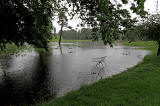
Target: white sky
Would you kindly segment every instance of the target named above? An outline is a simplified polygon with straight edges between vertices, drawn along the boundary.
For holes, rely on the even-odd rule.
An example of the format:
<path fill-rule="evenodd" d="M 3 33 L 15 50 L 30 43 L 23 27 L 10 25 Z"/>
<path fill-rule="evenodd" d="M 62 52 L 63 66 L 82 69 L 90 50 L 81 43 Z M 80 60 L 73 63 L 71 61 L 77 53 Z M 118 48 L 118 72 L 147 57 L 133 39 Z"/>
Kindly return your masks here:
<path fill-rule="evenodd" d="M 145 4 L 144 7 L 145 5 L 145 10 L 149 10 L 150 13 L 152 13 L 156 12 L 156 7 L 157 1 L 158 1 L 158 12 L 160 9 L 160 0 L 152 0 L 146 0 Z"/>
<path fill-rule="evenodd" d="M 156 6 L 157 2 L 155 1 L 158 1 L 158 12 L 160 9 L 160 0 L 146 0 L 145 5 L 144 3 L 145 10 L 149 12 L 150 13 L 155 13 L 156 11 Z M 81 20 L 76 18 L 72 19 L 74 20 L 69 20 L 68 23 L 69 26 L 72 26 L 73 29 L 81 29 L 81 27 L 77 27 L 77 24 L 80 23 Z M 53 20 L 53 24 L 55 28 L 56 26 L 56 31 L 57 33 L 60 29 L 60 27 L 55 20 L 54 22 Z"/>

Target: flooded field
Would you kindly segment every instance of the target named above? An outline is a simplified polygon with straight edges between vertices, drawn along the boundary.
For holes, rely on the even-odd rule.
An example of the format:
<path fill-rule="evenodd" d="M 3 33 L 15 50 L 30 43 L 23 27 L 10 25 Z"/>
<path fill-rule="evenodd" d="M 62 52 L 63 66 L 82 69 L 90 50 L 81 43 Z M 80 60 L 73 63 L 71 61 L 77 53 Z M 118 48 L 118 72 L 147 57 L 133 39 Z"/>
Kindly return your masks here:
<path fill-rule="evenodd" d="M 54 98 L 62 96 L 68 92 L 79 88 L 84 85 L 94 82 L 102 78 L 110 77 L 123 71 L 130 67 L 134 66 L 143 59 L 145 55 L 149 54 L 149 51 L 142 50 L 132 47 L 123 46 L 119 45 L 116 45 L 112 48 L 111 48 L 100 43 L 63 43 L 61 49 L 59 48 L 58 44 L 54 43 L 51 46 L 51 52 L 49 53 L 38 52 L 34 50 L 28 50 L 20 52 L 16 54 L 10 55 L 1 55 L 0 58 L 0 101 L 1 99 L 0 105 L 7 105 L 11 104 L 18 105 L 31 104 L 41 100 L 47 99 L 51 97 Z M 104 63 L 100 66 L 96 66 L 97 62 L 93 61 L 93 58 L 97 58 L 107 56 Z"/>

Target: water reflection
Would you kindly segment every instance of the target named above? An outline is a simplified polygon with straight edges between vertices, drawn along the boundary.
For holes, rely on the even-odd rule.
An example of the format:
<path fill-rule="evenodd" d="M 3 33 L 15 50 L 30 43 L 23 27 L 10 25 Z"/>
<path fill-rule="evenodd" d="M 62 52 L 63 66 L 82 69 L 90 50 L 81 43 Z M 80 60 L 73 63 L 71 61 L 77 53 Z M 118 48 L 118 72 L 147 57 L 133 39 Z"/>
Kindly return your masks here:
<path fill-rule="evenodd" d="M 103 78 L 119 73 L 127 68 L 135 65 L 142 60 L 145 55 L 149 53 L 148 51 L 134 49 L 134 48 L 122 46 L 114 46 L 114 48 L 110 48 L 101 44 L 97 43 L 67 43 L 62 45 L 61 50 L 55 43 L 51 47 L 53 51 L 50 53 L 40 53 L 33 50 L 29 50 L 12 55 L 7 56 L 5 55 L 0 57 L 0 106 L 12 104 L 13 105 L 18 105 L 20 106 L 25 104 L 29 105 L 44 99 L 52 98 L 62 96 L 68 92 L 79 88 L 83 85 L 91 83 Z M 107 56 L 105 65 L 96 67 L 96 61 L 94 63 L 92 59 L 96 57 L 100 57 L 103 56 Z"/>
<path fill-rule="evenodd" d="M 21 57 L 22 55 L 18 58 L 15 58 L 14 56 L 11 58 L 9 58 L 2 62 L 7 63 L 3 66 L 7 66 L 9 67 L 1 67 L 2 69 L 3 75 L 1 76 L 2 78 L 0 85 L 0 100 L 1 100 L 0 104 L 1 106 L 6 105 L 10 105 L 10 104 L 14 105 L 18 105 L 20 106 L 34 103 L 35 101 L 50 97 L 51 96 L 48 87 L 48 68 L 47 59 L 48 55 L 44 54 L 40 54 L 36 56 L 36 61 L 29 61 L 33 64 L 28 63 L 27 65 L 23 64 L 23 67 L 19 67 L 19 70 L 15 70 L 14 65 L 12 65 L 9 63 L 20 61 L 22 66 L 22 61 L 19 60 L 21 60 L 20 57 L 26 61 L 29 59 Z M 18 74 L 14 73 L 17 72 L 18 72 Z M 9 66 L 12 66 L 12 68 L 10 67 Z M 28 57 L 27 55 L 26 57 Z M 9 64 L 7 64 L 8 62 Z M 18 67 L 17 65 L 16 67 Z M 12 59 L 14 60 L 11 60 Z M 20 71 L 22 72 L 19 72 Z M 27 71 L 29 72 L 26 72 Z"/>
<path fill-rule="evenodd" d="M 92 70 L 91 71 L 91 82 L 94 82 L 100 79 L 104 78 L 105 74 L 105 67 L 101 67 L 93 66 Z"/>

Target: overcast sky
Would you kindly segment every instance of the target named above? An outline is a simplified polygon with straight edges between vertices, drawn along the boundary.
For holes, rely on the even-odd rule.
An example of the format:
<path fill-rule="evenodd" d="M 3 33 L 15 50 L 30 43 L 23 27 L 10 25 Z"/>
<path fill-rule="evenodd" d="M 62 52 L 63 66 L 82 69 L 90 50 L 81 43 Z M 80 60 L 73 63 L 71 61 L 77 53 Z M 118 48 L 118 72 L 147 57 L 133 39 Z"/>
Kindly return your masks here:
<path fill-rule="evenodd" d="M 156 7 L 157 1 L 158 1 L 158 12 L 160 9 L 160 0 L 152 0 L 148 0 L 146 1 L 144 7 L 145 5 L 145 10 L 148 10 L 148 8 L 150 13 L 155 12 L 156 12 Z"/>
<path fill-rule="evenodd" d="M 146 12 L 147 11 L 149 11 L 149 13 L 155 13 L 156 11 L 156 6 L 157 2 L 155 1 L 159 1 L 158 4 L 158 12 L 160 10 L 160 6 L 159 3 L 160 5 L 160 0 L 146 0 L 145 4 L 144 4 Z M 68 23 L 68 25 L 73 27 L 73 29 L 77 29 L 75 28 L 80 29 L 82 28 L 76 26 L 78 25 L 76 24 L 80 23 L 80 20 L 75 18 L 73 20 L 69 20 Z M 56 21 L 53 21 L 54 28 L 55 27 L 56 27 L 56 31 L 57 33 L 60 29 L 60 26 L 58 25 Z"/>

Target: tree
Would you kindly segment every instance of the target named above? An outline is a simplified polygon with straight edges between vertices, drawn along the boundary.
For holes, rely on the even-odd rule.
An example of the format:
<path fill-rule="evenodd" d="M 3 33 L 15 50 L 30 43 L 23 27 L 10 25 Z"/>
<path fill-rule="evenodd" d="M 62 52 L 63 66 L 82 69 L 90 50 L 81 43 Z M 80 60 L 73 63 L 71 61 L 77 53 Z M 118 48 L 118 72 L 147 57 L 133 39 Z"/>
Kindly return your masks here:
<path fill-rule="evenodd" d="M 0 23 L 1 21 L 0 28 L 0 47 L 3 49 L 7 43 L 14 43 L 18 46 L 20 46 L 24 44 L 25 43 L 38 47 L 46 48 L 47 50 L 48 38 L 49 40 L 52 36 L 51 31 L 52 30 L 52 26 L 51 22 L 53 14 L 57 12 L 61 14 L 61 8 L 59 7 L 64 7 L 65 5 L 69 5 L 64 8 L 71 7 L 73 7 L 72 8 L 71 12 L 65 11 L 64 15 L 66 13 L 73 17 L 76 14 L 80 14 L 79 16 L 83 21 L 85 23 L 91 26 L 92 27 L 93 35 L 95 40 L 99 38 L 99 34 L 104 42 L 104 44 L 108 44 L 112 45 L 112 42 L 117 39 L 122 27 L 130 28 L 135 21 L 135 20 L 131 18 L 129 11 L 127 9 L 123 9 L 122 6 L 128 3 L 128 0 L 121 0 L 121 2 L 118 2 L 118 0 L 106 0 L 1 0 L 0 3 Z M 141 16 L 144 16 L 146 12 L 144 10 L 143 12 L 144 6 L 144 4 L 145 0 L 134 0 L 131 7 L 132 12 L 136 13 Z M 67 4 L 63 2 L 67 1 Z"/>
<path fill-rule="evenodd" d="M 68 20 L 65 14 L 65 10 L 66 9 L 62 8 L 59 13 L 58 15 L 59 17 L 59 21 L 58 22 L 61 26 L 60 33 L 59 37 L 60 35 L 59 40 L 59 45 L 61 45 L 61 41 L 63 29 L 63 27 L 66 27 L 68 23 L 67 22 Z"/>
<path fill-rule="evenodd" d="M 157 55 L 160 55 L 160 14 L 155 14 L 148 16 L 148 18 L 144 23 L 143 22 L 141 26 L 144 26 L 140 28 L 143 30 L 141 32 L 141 36 L 148 38 L 148 39 L 156 41 L 158 44 L 158 48 Z"/>
<path fill-rule="evenodd" d="M 78 34 L 76 30 L 72 29 L 70 30 L 64 30 L 63 33 L 63 37 L 64 39 L 73 40 L 78 40 L 78 35 L 77 37 Z M 59 33 L 60 33 L 60 32 L 59 31 Z"/>
<path fill-rule="evenodd" d="M 63 37 L 64 39 L 73 40 L 78 40 L 82 39 L 80 40 L 92 39 L 92 35 L 91 37 L 92 32 L 91 29 L 84 28 L 78 31 L 74 30 L 75 29 L 68 30 L 64 30 L 63 33 Z M 59 31 L 59 35 L 61 32 L 62 31 Z"/>
<path fill-rule="evenodd" d="M 52 26 L 51 21 L 53 9 L 53 1 L 49 0 L 1 0 L 0 3 L 0 45 L 1 49 L 4 49 L 6 44 L 9 43 L 14 43 L 18 46 L 22 46 L 25 43 L 38 47 L 46 48 L 47 50 L 47 43 L 49 38 L 51 38 L 51 32 Z"/>
<path fill-rule="evenodd" d="M 131 28 L 136 21 L 134 18 L 133 20 L 128 10 L 126 9 L 124 9 L 121 7 L 128 3 L 128 0 L 121 0 L 121 2 L 119 2 L 116 0 L 112 1 L 114 0 L 67 0 L 69 1 L 67 2 L 72 1 L 74 9 L 73 9 L 75 12 L 80 14 L 80 16 L 79 16 L 83 21 L 83 22 L 88 24 L 92 27 L 93 35 L 95 40 L 99 39 L 99 36 L 96 35 L 100 35 L 101 38 L 104 42 L 104 44 L 108 44 L 112 46 L 112 43 L 119 38 L 119 36 L 122 27 L 127 28 Z M 144 4 L 145 0 L 134 0 L 131 7 L 130 8 L 134 14 L 135 13 L 140 16 L 143 17 L 144 17 L 146 13 L 144 10 Z"/>
<path fill-rule="evenodd" d="M 142 35 L 142 34 L 144 31 L 144 25 L 139 25 L 141 24 L 137 25 L 136 25 L 130 28 L 126 29 L 123 30 L 123 34 L 122 39 L 125 40 L 129 41 L 130 42 L 138 40 L 150 40 L 148 38 Z"/>

